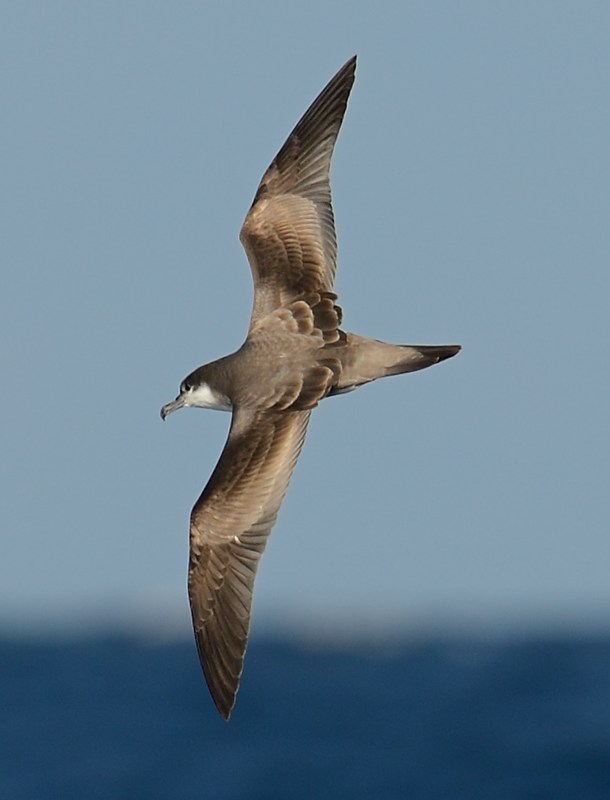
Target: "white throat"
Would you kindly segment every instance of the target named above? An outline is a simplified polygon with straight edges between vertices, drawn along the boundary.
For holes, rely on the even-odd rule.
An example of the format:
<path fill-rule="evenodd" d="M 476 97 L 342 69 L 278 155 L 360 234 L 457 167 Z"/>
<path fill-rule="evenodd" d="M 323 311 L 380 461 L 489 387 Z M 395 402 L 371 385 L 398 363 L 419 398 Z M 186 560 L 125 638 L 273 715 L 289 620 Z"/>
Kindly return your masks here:
<path fill-rule="evenodd" d="M 214 391 L 206 382 L 202 382 L 197 386 L 190 390 L 185 396 L 187 406 L 229 411 L 231 410 L 231 405 L 227 398 L 223 395 Z"/>

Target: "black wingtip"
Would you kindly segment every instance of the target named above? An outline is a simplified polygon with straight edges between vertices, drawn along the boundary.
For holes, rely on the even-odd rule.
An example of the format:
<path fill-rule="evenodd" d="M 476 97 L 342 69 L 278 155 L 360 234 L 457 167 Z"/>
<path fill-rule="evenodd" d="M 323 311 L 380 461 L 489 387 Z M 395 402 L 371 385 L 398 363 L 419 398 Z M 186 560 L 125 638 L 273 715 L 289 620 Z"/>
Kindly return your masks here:
<path fill-rule="evenodd" d="M 349 71 L 354 71 L 357 63 L 357 59 L 358 57 L 356 53 L 347 60 L 343 66 L 338 72 Z"/>
<path fill-rule="evenodd" d="M 227 690 L 227 687 L 218 682 L 210 672 L 206 668 L 205 664 L 202 663 L 204 675 L 211 698 L 218 712 L 224 721 L 229 722 L 236 701 L 238 685 L 234 692 Z"/>
<path fill-rule="evenodd" d="M 333 140 L 336 138 L 346 110 L 349 96 L 354 83 L 357 57 L 355 54 L 344 64 L 328 82 L 299 120 L 285 143 L 274 160 L 279 165 L 285 155 L 292 157 L 292 148 L 295 139 L 302 142 L 315 141 L 320 135 L 321 131 L 334 131 Z"/>

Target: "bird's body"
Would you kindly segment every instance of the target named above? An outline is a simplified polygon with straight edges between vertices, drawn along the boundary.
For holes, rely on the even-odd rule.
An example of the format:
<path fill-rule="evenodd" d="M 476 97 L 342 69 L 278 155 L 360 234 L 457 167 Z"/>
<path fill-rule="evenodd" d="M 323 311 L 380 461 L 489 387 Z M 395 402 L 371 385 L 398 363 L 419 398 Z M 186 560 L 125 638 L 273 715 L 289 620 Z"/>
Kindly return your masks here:
<path fill-rule="evenodd" d="M 189 568 L 189 595 L 197 645 L 207 683 L 220 713 L 227 719 L 235 703 L 249 631 L 253 587 L 256 570 L 300 452 L 312 409 L 325 397 L 346 392 L 378 378 L 422 369 L 457 354 L 460 346 L 417 346 L 389 344 L 341 330 L 342 313 L 333 289 L 336 262 L 336 242 L 329 181 L 330 160 L 354 78 L 355 57 L 340 70 L 306 112 L 266 172 L 242 228 L 240 237 L 250 261 L 254 283 L 254 301 L 250 327 L 244 344 L 236 352 L 198 368 L 182 382 L 178 398 L 162 408 L 163 417 L 179 407 L 191 406 L 232 410 L 231 428 L 223 453 L 191 516 L 191 544 Z"/>

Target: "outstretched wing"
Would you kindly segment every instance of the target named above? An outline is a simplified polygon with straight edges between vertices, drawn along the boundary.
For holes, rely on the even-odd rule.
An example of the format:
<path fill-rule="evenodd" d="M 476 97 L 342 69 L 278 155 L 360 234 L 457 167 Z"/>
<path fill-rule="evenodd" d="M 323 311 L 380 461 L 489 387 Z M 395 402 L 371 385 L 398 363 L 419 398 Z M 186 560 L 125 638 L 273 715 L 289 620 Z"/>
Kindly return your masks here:
<path fill-rule="evenodd" d="M 209 689 L 220 714 L 227 720 L 234 705 L 242 671 L 249 630 L 253 588 L 256 572 L 303 443 L 311 411 L 281 412 L 235 410 L 226 444 L 219 461 L 206 487 L 192 510 L 190 532 L 189 595 L 195 636 L 200 659 Z"/>
<path fill-rule="evenodd" d="M 254 279 L 254 300 L 252 321 L 305 293 L 331 290 L 334 282 L 337 248 L 329 178 L 330 161 L 355 76 L 356 57 L 354 55 L 336 74 L 302 117 L 265 173 L 241 230 L 240 239 L 247 253 Z"/>

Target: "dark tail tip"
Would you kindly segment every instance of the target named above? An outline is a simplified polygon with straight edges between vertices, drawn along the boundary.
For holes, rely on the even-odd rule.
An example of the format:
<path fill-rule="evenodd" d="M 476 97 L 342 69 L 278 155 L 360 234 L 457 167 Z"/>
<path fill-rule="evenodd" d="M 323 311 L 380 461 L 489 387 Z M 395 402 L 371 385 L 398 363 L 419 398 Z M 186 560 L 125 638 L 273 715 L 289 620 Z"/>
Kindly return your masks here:
<path fill-rule="evenodd" d="M 440 362 L 456 355 L 461 349 L 461 345 L 433 346 L 424 346 L 417 346 L 417 350 L 424 356 L 432 361 Z"/>
<path fill-rule="evenodd" d="M 456 355 L 461 349 L 461 345 L 403 345 L 399 346 L 404 353 L 404 357 L 396 363 L 386 369 L 385 375 L 394 375 L 421 370 L 432 366 L 440 362 Z"/>

